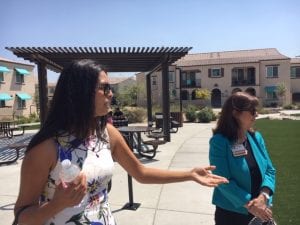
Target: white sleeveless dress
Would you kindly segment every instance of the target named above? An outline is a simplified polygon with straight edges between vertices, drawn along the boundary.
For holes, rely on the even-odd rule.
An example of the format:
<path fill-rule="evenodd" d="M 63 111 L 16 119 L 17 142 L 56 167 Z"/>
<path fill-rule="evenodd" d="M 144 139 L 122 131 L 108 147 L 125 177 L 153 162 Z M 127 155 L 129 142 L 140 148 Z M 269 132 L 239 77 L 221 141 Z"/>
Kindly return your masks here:
<path fill-rule="evenodd" d="M 50 172 L 44 191 L 40 199 L 41 203 L 52 200 L 54 194 L 56 185 L 59 181 L 59 174 L 61 167 L 61 161 L 68 158 L 73 164 L 77 164 L 86 175 L 87 177 L 87 193 L 80 204 L 74 207 L 66 208 L 54 216 L 45 223 L 47 225 L 61 225 L 65 224 L 72 225 L 88 224 L 95 225 L 114 225 L 116 224 L 111 212 L 108 201 L 108 194 L 107 189 L 108 183 L 111 179 L 114 167 L 114 163 L 111 154 L 107 131 L 106 129 L 104 134 L 105 140 L 99 140 L 96 136 L 92 136 L 83 141 L 78 139 L 71 135 L 63 134 L 56 138 L 57 149 L 58 153 L 58 158 L 56 167 Z"/>

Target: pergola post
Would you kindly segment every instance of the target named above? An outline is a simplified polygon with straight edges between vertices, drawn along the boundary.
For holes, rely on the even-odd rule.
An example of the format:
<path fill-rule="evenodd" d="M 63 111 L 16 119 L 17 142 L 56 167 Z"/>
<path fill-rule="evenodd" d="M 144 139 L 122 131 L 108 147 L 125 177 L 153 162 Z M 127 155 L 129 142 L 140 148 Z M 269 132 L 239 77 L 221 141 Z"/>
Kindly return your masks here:
<path fill-rule="evenodd" d="M 41 123 L 42 125 L 45 121 L 47 115 L 48 109 L 48 96 L 47 79 L 47 75 L 46 64 L 42 62 L 38 62 L 37 64 L 38 74 L 38 80 L 39 86 L 38 84 L 39 89 L 39 93 L 40 117 Z"/>
<path fill-rule="evenodd" d="M 171 141 L 170 134 L 170 109 L 169 90 L 169 86 L 168 67 L 168 57 L 162 64 L 162 99 L 163 123 L 163 128 L 164 140 L 169 142 Z"/>
<path fill-rule="evenodd" d="M 151 121 L 152 121 L 152 102 L 151 85 L 151 74 L 147 74 L 149 75 L 146 75 L 146 82 L 147 98 L 147 112 L 148 122 Z"/>

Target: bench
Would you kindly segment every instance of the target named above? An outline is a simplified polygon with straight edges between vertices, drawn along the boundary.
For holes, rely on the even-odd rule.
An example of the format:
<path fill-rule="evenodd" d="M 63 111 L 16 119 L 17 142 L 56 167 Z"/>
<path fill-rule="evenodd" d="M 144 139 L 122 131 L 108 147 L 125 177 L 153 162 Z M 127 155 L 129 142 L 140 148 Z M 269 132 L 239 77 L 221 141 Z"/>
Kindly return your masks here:
<path fill-rule="evenodd" d="M 33 136 L 33 134 L 28 134 L 28 135 L 20 137 L 6 138 L 1 139 L 0 156 L 0 165 L 6 164 L 10 164 L 16 162 L 21 156 L 21 150 L 26 148 L 30 141 Z"/>
<path fill-rule="evenodd" d="M 163 140 L 153 139 L 151 140 L 142 141 L 142 143 L 147 149 L 143 151 L 140 151 L 139 154 L 144 157 L 150 159 L 154 158 L 156 155 L 157 149 L 159 144 L 160 145 L 164 144 L 167 142 Z M 147 146 L 152 146 L 152 149 L 147 148 Z"/>
<path fill-rule="evenodd" d="M 160 113 L 156 113 L 155 116 L 155 122 L 156 126 L 155 126 L 157 130 L 161 130 L 162 133 L 163 125 L 163 115 Z M 177 133 L 178 131 L 179 126 L 180 128 L 180 123 L 177 121 L 172 118 L 174 117 L 170 117 L 170 133 Z"/>

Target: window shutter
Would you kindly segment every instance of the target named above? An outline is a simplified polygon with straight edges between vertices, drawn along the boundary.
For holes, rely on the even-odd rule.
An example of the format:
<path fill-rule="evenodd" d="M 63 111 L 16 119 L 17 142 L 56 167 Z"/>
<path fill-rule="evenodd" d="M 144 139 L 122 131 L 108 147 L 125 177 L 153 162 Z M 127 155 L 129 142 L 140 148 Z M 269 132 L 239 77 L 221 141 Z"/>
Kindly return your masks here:
<path fill-rule="evenodd" d="M 211 69 L 208 69 L 208 77 L 211 77 Z"/>
<path fill-rule="evenodd" d="M 224 77 L 224 68 L 221 68 L 221 77 Z"/>

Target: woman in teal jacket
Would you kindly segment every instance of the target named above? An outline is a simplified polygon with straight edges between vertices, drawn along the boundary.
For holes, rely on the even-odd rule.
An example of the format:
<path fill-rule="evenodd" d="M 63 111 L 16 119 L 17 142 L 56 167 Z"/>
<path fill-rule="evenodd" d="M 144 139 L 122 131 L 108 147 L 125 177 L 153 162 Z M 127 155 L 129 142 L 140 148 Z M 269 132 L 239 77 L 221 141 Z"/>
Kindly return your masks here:
<path fill-rule="evenodd" d="M 229 180 L 229 184 L 223 184 L 218 186 L 214 190 L 212 202 L 216 205 L 215 218 L 216 225 L 247 225 L 254 216 L 258 217 L 264 221 L 267 221 L 272 218 L 272 211 L 268 206 L 271 202 L 275 187 L 275 170 L 266 149 L 262 135 L 258 132 L 254 132 L 251 126 L 255 123 L 256 109 L 259 103 L 257 98 L 246 93 L 238 92 L 229 97 L 224 104 L 216 127 L 213 131 L 213 136 L 210 141 L 209 159 L 211 164 L 216 166 L 214 173 L 225 177 Z"/>

